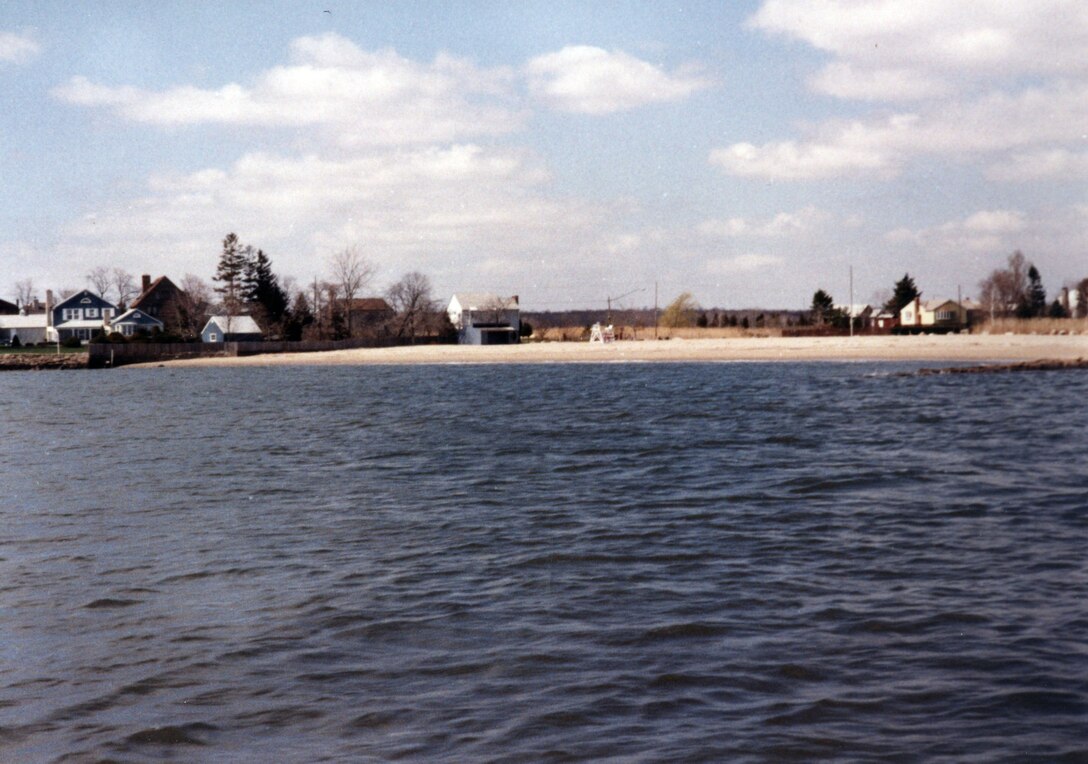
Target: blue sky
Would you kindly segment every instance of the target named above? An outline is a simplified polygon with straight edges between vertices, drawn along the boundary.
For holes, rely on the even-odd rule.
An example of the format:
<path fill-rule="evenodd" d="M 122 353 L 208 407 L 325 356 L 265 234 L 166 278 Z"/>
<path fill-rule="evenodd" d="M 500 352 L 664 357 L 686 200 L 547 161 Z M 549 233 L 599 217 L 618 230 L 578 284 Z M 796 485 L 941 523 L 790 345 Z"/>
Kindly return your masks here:
<path fill-rule="evenodd" d="M 16 281 L 31 278 L 39 290 L 87 287 L 86 274 L 97 265 L 180 279 L 190 273 L 211 280 L 223 236 L 232 231 L 269 254 L 278 273 L 300 283 L 330 276 L 329 257 L 356 245 L 377 265 L 376 293 L 411 269 L 428 273 L 440 298 L 458 290 L 518 293 L 527 309 L 594 307 L 633 289 L 628 305 L 651 305 L 655 282 L 664 301 L 686 289 L 705 306 L 804 308 L 818 287 L 845 303 L 852 266 L 857 301 L 873 300 L 908 270 L 928 297 L 974 294 L 978 282 L 1017 248 L 1039 267 L 1049 292 L 1088 275 L 1088 6 L 1076 0 L 980 0 L 972 3 L 785 0 L 737 3 L 348 3 L 326 0 L 288 3 L 7 2 L 0 9 L 0 296 L 12 299 Z"/>

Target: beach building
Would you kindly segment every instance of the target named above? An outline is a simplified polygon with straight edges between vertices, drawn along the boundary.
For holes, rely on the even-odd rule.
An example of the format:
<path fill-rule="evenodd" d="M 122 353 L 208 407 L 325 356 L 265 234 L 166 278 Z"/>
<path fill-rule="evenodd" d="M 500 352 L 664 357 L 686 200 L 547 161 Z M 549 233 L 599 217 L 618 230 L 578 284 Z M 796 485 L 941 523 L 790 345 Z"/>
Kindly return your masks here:
<path fill-rule="evenodd" d="M 942 299 L 922 301 L 919 296 L 902 308 L 899 315 L 899 323 L 901 327 L 938 328 L 952 329 L 965 327 L 967 323 L 967 312 L 961 304 L 949 299 Z"/>
<path fill-rule="evenodd" d="M 157 331 L 161 333 L 164 329 L 164 322 L 146 313 L 139 309 L 133 308 L 118 316 L 110 321 L 110 328 L 112 332 L 116 332 L 126 337 L 131 337 L 141 332 L 141 331 L 149 335 Z"/>
<path fill-rule="evenodd" d="M 259 341 L 263 340 L 263 334 L 259 326 L 250 315 L 238 315 L 232 316 L 218 315 L 210 317 L 201 332 L 201 341 L 207 343 L 242 342 Z"/>
<path fill-rule="evenodd" d="M 73 338 L 86 342 L 96 334 L 106 330 L 109 322 L 117 312 L 116 306 L 94 293 L 85 289 L 61 301 L 47 311 L 46 315 L 52 329 L 47 338 L 50 341 L 63 341 Z M 51 293 L 47 293 L 47 306 L 51 301 Z"/>
<path fill-rule="evenodd" d="M 518 344 L 520 337 L 520 309 L 518 296 L 503 297 L 488 293 L 458 293 L 453 295 L 447 309 L 450 322 L 457 331 L 459 344 L 481 345 Z"/>
<path fill-rule="evenodd" d="M 885 309 L 880 310 L 871 314 L 870 319 L 871 327 L 878 331 L 887 331 L 899 325 L 899 317 L 894 313 Z"/>

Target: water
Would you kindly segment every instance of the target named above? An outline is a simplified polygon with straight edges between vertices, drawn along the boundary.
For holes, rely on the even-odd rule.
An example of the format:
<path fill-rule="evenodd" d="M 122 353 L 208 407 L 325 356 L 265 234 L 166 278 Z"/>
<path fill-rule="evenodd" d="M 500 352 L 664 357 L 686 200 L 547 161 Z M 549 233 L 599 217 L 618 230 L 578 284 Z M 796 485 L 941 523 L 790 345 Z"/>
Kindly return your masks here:
<path fill-rule="evenodd" d="M 1083 420 L 1088 376 L 1074 372 L 919 378 L 890 374 L 901 367 L 857 364 L 695 364 L 667 365 L 166 369 L 0 375 L 5 415 L 0 428 L 0 759 L 7 761 L 565 761 L 586 759 L 720 761 L 1087 761 L 1088 751 L 1088 435 Z"/>

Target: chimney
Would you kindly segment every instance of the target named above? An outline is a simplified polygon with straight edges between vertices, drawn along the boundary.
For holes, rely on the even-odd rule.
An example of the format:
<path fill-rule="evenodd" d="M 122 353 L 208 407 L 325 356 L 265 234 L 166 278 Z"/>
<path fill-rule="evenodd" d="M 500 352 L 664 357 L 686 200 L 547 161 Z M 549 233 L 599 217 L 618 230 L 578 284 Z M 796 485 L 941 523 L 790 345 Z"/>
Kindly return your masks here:
<path fill-rule="evenodd" d="M 53 327 L 53 317 L 52 313 L 53 305 L 53 294 L 52 290 L 48 289 L 46 291 L 46 301 L 45 308 L 47 327 Z"/>
<path fill-rule="evenodd" d="M 151 279 L 149 274 L 142 274 L 142 288 L 141 293 L 146 293 L 150 287 L 151 283 Z"/>

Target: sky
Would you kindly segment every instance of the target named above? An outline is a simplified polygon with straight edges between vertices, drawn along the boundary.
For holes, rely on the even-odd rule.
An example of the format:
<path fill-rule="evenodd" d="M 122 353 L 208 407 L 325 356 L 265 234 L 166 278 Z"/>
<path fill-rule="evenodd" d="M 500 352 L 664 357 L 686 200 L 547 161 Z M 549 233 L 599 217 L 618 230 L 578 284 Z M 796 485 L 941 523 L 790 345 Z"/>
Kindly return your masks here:
<path fill-rule="evenodd" d="M 7 2 L 0 7 L 0 295 L 13 300 L 17 280 L 32 279 L 38 291 L 86 288 L 88 272 L 98 265 L 180 280 L 189 273 L 211 280 L 227 232 L 268 253 L 277 274 L 297 284 L 332 278 L 331 257 L 354 246 L 377 267 L 369 292 L 378 294 L 408 271 L 424 272 L 443 302 L 455 291 L 519 294 L 525 310 L 652 306 L 688 290 L 705 308 L 805 308 L 818 288 L 848 303 L 852 276 L 855 303 L 881 300 L 907 271 L 927 298 L 976 295 L 979 282 L 1018 248 L 1038 267 L 1049 293 L 1088 275 L 1088 7 L 1082 0 L 870 0 L 770 0 L 732 3 L 558 2 L 168 2 Z"/>

